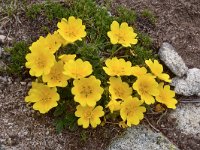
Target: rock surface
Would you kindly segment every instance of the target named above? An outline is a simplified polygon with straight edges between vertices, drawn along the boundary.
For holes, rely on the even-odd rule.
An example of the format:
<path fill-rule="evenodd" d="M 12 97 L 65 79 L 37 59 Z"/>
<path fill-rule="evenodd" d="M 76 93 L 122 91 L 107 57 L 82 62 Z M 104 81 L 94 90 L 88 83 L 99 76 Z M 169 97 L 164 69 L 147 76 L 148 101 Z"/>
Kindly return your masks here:
<path fill-rule="evenodd" d="M 172 79 L 172 81 L 171 85 L 175 87 L 175 89 L 174 89 L 176 93 L 181 95 L 188 96 L 195 95 L 199 96 L 200 92 L 200 69 L 196 68 L 192 68 L 194 69 L 189 69 L 187 73 L 187 76 L 184 78 L 180 78 L 176 77 Z"/>
<path fill-rule="evenodd" d="M 142 125 L 138 126 L 135 126 L 131 128 L 128 128 L 124 136 L 121 137 L 112 142 L 108 149 L 109 150 L 168 150 L 172 149 L 174 150 L 178 150 L 178 148 L 176 147 L 167 139 L 160 133 L 156 133 L 151 130 L 148 128 Z"/>
<path fill-rule="evenodd" d="M 158 54 L 160 58 L 171 71 L 176 75 L 180 77 L 181 77 L 185 74 L 187 73 L 188 69 L 188 68 L 185 64 L 183 60 L 178 54 L 173 46 L 166 42 L 164 42 L 159 50 Z"/>
<path fill-rule="evenodd" d="M 184 133 L 186 134 L 190 134 L 197 135 L 199 139 L 200 137 L 200 108 L 200 104 L 194 104 L 196 105 L 189 103 L 185 104 L 180 104 L 179 107 L 177 107 L 176 111 L 173 111 L 170 115 L 170 117 L 176 118 L 178 124 L 178 128 Z"/>

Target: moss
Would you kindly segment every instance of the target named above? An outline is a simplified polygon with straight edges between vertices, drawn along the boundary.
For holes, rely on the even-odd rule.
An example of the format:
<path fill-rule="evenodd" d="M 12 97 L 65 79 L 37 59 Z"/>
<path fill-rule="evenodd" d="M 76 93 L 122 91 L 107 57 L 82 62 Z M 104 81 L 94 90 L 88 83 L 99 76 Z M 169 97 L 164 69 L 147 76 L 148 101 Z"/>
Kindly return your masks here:
<path fill-rule="evenodd" d="M 146 9 L 141 12 L 141 16 L 147 19 L 153 24 L 155 24 L 156 20 L 155 16 L 150 10 Z"/>
<path fill-rule="evenodd" d="M 25 57 L 26 55 L 29 51 L 28 47 L 30 46 L 25 42 L 23 40 L 22 42 L 18 42 L 14 44 L 12 48 L 7 48 L 6 50 L 10 52 L 10 60 L 8 64 L 8 73 L 10 73 L 14 75 L 16 75 L 20 77 L 21 77 L 25 69 L 25 61 L 26 63 Z"/>
<path fill-rule="evenodd" d="M 117 7 L 117 11 L 118 21 L 121 22 L 128 22 L 130 24 L 134 24 L 136 20 L 137 15 L 134 10 L 132 10 L 123 6 L 119 6 Z"/>

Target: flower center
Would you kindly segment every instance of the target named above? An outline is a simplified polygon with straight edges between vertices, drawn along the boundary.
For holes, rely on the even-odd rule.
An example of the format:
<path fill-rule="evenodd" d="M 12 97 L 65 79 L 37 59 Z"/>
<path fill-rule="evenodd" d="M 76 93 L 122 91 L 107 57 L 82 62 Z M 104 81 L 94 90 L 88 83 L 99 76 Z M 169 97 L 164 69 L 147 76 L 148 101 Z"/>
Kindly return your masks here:
<path fill-rule="evenodd" d="M 86 111 L 84 115 L 84 118 L 90 119 L 92 115 L 92 112 L 90 111 Z"/>
<path fill-rule="evenodd" d="M 35 63 L 36 63 L 39 68 L 44 68 L 46 65 L 46 61 L 45 63 L 44 59 L 38 58 Z"/>
<path fill-rule="evenodd" d="M 119 98 L 123 97 L 124 92 L 123 89 L 119 88 L 114 88 L 115 95 L 119 97 Z"/>
<path fill-rule="evenodd" d="M 142 83 L 144 84 L 140 84 L 140 90 L 141 94 L 145 94 L 148 93 L 149 85 Z"/>
<path fill-rule="evenodd" d="M 92 95 L 92 88 L 89 86 L 83 86 L 82 89 L 81 94 L 82 94 L 87 98 L 91 93 Z"/>

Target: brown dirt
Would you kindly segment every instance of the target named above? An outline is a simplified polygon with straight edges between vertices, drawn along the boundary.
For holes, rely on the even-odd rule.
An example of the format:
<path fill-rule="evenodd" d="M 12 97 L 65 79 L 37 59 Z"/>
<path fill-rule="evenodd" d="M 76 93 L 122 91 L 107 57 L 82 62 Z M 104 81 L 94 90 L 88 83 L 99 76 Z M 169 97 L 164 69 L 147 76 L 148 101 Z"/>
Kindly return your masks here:
<path fill-rule="evenodd" d="M 163 42 L 167 41 L 173 45 L 177 49 L 178 53 L 182 56 L 188 67 L 196 67 L 200 68 L 200 0 L 113 0 L 112 9 L 114 10 L 117 5 L 123 5 L 137 11 L 135 12 L 140 12 L 146 9 L 151 11 L 156 17 L 156 22 L 154 27 L 144 21 L 140 21 L 137 25 L 142 32 L 148 33 L 153 38 L 154 44 L 158 49 Z"/>

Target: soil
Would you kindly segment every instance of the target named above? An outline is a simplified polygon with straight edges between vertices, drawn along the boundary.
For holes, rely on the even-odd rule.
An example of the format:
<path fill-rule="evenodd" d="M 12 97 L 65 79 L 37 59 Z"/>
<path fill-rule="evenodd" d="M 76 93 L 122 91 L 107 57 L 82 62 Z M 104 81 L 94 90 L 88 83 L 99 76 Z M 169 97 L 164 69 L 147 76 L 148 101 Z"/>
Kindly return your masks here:
<path fill-rule="evenodd" d="M 177 52 L 181 55 L 189 68 L 195 67 L 200 68 L 200 10 L 200 0 L 113 0 L 112 7 L 113 11 L 119 5 L 123 5 L 132 9 L 137 12 L 141 12 L 146 9 L 151 11 L 156 17 L 156 22 L 154 26 L 150 24 L 144 19 L 139 21 L 136 26 L 137 30 L 139 28 L 142 32 L 147 33 L 152 37 L 155 47 L 159 48 L 163 42 L 168 42 L 172 44 L 176 48 Z"/>

